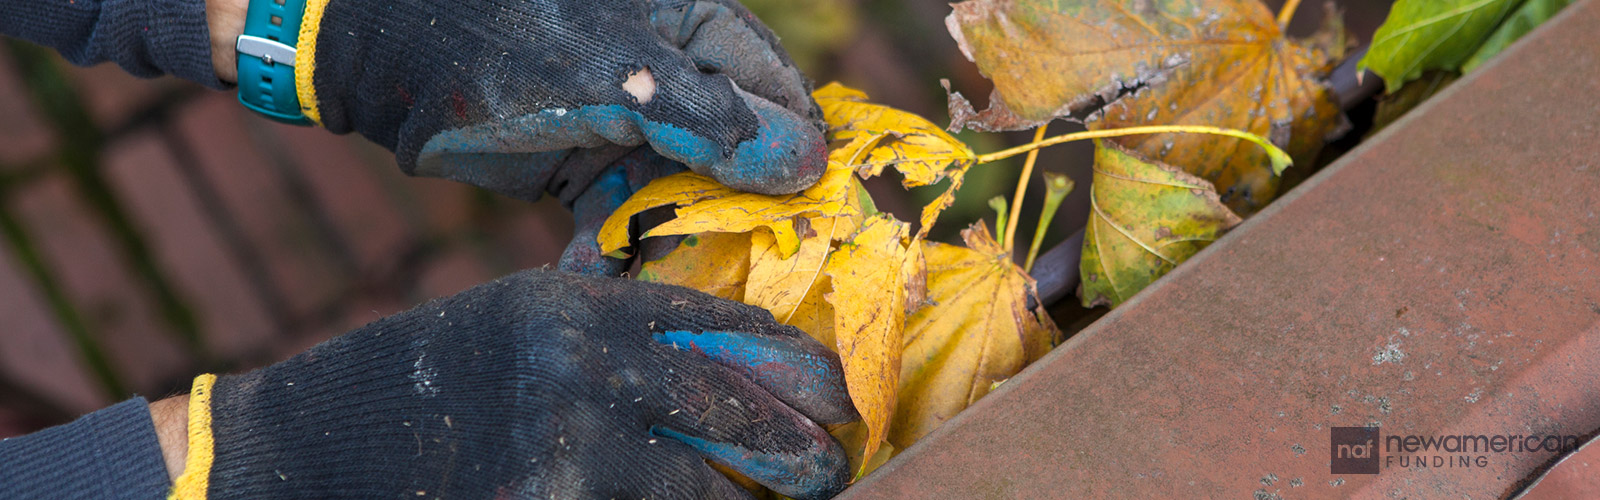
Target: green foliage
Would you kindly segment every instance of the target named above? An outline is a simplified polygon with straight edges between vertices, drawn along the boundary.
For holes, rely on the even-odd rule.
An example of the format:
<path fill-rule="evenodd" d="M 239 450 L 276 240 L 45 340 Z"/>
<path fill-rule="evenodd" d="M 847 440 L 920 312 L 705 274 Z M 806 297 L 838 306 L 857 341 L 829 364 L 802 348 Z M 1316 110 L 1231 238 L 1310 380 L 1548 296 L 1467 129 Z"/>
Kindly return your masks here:
<path fill-rule="evenodd" d="M 1570 4 L 1573 0 L 1527 0 L 1501 24 L 1462 66 L 1462 72 L 1469 72 L 1498 54 L 1518 39 L 1558 13 L 1561 9 Z"/>
<path fill-rule="evenodd" d="M 824 63 L 827 56 L 841 49 L 854 38 L 858 30 L 858 16 L 853 3 L 847 0 L 745 0 L 741 2 L 778 35 L 784 47 L 799 67 L 808 74 L 816 74 Z"/>
<path fill-rule="evenodd" d="M 1368 52 L 1358 64 L 1358 71 L 1369 69 L 1385 80 L 1387 93 L 1394 93 L 1406 83 L 1419 77 L 1427 70 L 1457 71 L 1479 48 L 1510 13 L 1520 4 L 1522 0 L 1399 0 L 1393 6 L 1386 21 L 1378 30 Z"/>

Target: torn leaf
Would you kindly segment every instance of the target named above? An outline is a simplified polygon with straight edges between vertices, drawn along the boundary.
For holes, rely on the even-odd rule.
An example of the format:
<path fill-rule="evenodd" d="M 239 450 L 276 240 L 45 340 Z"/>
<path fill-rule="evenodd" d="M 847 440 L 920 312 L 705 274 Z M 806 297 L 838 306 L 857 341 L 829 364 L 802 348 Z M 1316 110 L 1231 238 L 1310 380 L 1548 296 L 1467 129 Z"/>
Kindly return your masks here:
<path fill-rule="evenodd" d="M 654 207 L 677 205 L 676 217 L 647 231 L 643 237 L 711 232 L 746 232 L 764 228 L 774 237 L 781 255 L 786 257 L 799 250 L 802 229 L 809 231 L 809 219 L 857 215 L 860 205 L 851 178 L 851 168 L 831 161 L 828 168 L 817 184 L 799 193 L 786 195 L 767 195 L 743 192 L 723 186 L 710 178 L 689 172 L 672 175 L 655 180 L 634 194 L 605 221 L 598 235 L 602 254 L 613 255 L 628 245 L 629 222 L 635 214 Z"/>

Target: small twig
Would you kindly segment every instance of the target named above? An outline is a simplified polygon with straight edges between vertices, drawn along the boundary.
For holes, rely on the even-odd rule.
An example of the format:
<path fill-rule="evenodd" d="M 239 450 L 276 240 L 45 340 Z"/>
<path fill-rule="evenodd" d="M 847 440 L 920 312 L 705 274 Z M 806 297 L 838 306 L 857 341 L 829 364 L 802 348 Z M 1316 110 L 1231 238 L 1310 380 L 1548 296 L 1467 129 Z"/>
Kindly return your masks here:
<path fill-rule="evenodd" d="M 1010 213 L 1007 218 L 1009 222 L 1005 229 L 1003 241 L 1005 250 L 1010 253 L 1014 246 L 1014 240 L 1023 201 L 1031 175 L 1039 153 L 1039 147 L 1028 152 L 1012 201 Z M 1044 138 L 1049 123 L 1041 125 L 1037 128 L 1032 143 L 1039 144 Z"/>
<path fill-rule="evenodd" d="M 1302 0 L 1287 0 L 1277 16 L 1277 22 L 1280 30 L 1287 30 L 1288 27 L 1301 1 Z"/>
<path fill-rule="evenodd" d="M 1275 174 L 1281 174 L 1282 170 L 1292 165 L 1292 160 L 1284 151 L 1260 136 L 1239 130 L 1208 126 L 1182 125 L 1164 125 L 1160 126 L 1140 126 L 1101 130 L 1094 130 L 1065 134 L 1011 148 L 978 156 L 976 161 L 981 164 L 999 160 L 1053 145 L 1088 139 L 1118 137 L 1132 135 L 1170 133 L 1199 133 L 1228 136 L 1249 141 L 1263 148 L 1268 153 Z"/>

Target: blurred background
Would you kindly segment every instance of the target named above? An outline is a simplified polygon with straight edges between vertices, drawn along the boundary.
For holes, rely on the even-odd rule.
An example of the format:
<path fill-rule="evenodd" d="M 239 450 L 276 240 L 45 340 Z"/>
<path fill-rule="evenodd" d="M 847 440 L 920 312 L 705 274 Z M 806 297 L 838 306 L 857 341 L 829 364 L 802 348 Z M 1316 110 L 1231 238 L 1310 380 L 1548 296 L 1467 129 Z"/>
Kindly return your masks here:
<path fill-rule="evenodd" d="M 355 136 L 335 136 L 319 129 L 280 125 L 251 115 L 228 94 L 170 78 L 144 80 L 126 75 L 113 64 L 80 69 L 65 63 L 52 51 L 11 39 L 0 39 L 0 438 L 31 432 L 138 394 L 154 399 L 187 391 L 191 377 L 197 373 L 244 370 L 275 362 L 361 324 L 516 270 L 555 263 L 572 231 L 569 215 L 551 199 L 530 204 L 444 181 L 405 177 L 394 164 L 391 154 Z M 874 100 L 947 123 L 942 78 L 983 108 L 992 87 L 958 51 L 942 23 L 950 9 L 944 0 L 744 0 L 777 33 L 802 68 L 820 84 L 836 80 L 867 92 Z M 1013 192 L 1021 160 L 976 167 L 932 238 L 951 242 L 967 223 L 995 218 L 986 200 Z M 1038 168 L 1070 175 L 1078 184 L 1045 237 L 1045 249 L 1085 225 L 1091 147 L 1082 142 L 1045 150 Z M 909 221 L 943 186 L 905 193 L 892 173 L 868 183 L 878 205 Z M 1356 40 L 1365 43 L 1386 14 L 1388 0 L 1340 1 Z M 1074 332 L 1103 312 L 1082 310 L 1070 296 L 1050 310 L 1065 331 Z M 980 153 L 1027 142 L 1032 133 L 959 135 Z M 1025 205 L 1018 246 L 1023 249 L 1040 209 L 1043 187 L 1036 173 Z M 1304 35 L 1320 24 L 1322 6 L 1307 1 L 1289 31 Z M 1051 134 L 1082 129 L 1058 121 Z"/>

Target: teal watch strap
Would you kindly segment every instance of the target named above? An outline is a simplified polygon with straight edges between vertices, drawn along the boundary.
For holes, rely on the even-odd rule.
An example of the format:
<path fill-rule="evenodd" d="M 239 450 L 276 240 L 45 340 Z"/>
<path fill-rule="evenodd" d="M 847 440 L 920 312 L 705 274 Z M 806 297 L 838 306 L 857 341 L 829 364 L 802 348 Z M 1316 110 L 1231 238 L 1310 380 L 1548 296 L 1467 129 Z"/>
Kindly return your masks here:
<path fill-rule="evenodd" d="M 299 32 L 307 0 L 250 0 L 243 33 L 236 41 L 238 80 L 238 99 L 244 106 L 273 120 L 289 124 L 309 126 L 314 123 L 301 111 L 296 87 L 294 65 Z"/>

